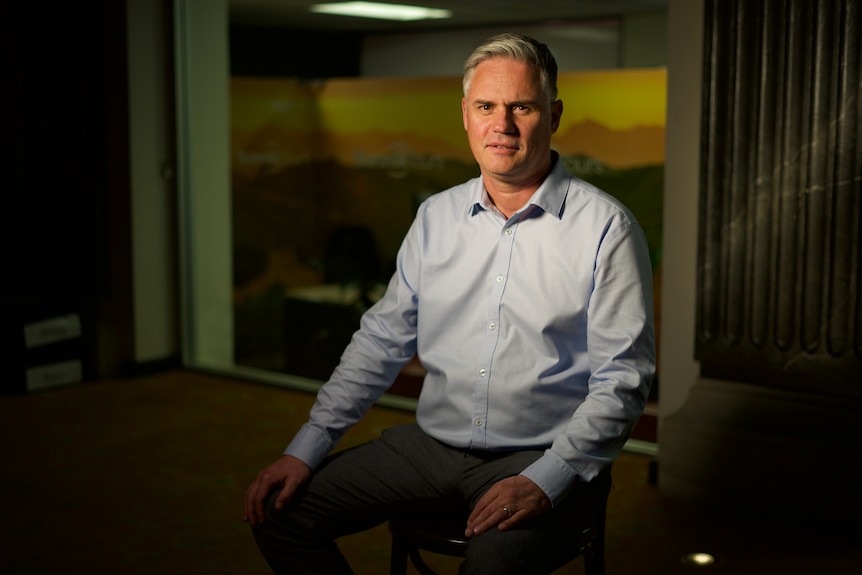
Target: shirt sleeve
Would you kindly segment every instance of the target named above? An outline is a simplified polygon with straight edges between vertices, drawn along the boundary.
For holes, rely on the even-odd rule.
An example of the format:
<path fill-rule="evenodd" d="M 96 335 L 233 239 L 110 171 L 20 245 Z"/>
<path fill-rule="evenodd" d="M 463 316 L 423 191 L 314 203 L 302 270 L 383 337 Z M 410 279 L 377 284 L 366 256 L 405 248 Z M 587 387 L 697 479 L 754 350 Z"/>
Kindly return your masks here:
<path fill-rule="evenodd" d="M 521 473 L 539 486 L 555 504 L 562 500 L 575 482 L 592 480 L 618 456 L 644 409 L 655 370 L 655 346 L 651 267 L 646 239 L 640 225 L 627 222 L 604 238 L 597 254 L 594 275 L 594 286 L 588 306 L 587 345 L 591 372 L 587 397 L 575 411 L 565 429 L 541 458 Z"/>

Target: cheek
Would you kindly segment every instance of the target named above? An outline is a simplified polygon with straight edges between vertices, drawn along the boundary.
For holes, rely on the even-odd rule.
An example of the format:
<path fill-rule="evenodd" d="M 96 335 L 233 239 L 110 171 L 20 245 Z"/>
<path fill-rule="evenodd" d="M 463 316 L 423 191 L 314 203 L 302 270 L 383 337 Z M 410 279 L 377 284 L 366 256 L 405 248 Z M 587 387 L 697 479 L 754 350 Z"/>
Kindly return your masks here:
<path fill-rule="evenodd" d="M 541 125 L 533 125 L 525 129 L 526 131 L 521 133 L 529 134 L 528 139 L 531 141 L 544 141 L 550 138 L 552 132 L 549 126 Z"/>
<path fill-rule="evenodd" d="M 482 150 L 483 137 L 475 130 L 475 127 L 470 127 L 467 132 L 467 137 L 468 143 L 471 149 L 475 152 Z"/>
<path fill-rule="evenodd" d="M 464 126 L 469 138 L 473 139 L 481 137 L 483 130 L 483 124 L 470 117 L 464 119 Z"/>

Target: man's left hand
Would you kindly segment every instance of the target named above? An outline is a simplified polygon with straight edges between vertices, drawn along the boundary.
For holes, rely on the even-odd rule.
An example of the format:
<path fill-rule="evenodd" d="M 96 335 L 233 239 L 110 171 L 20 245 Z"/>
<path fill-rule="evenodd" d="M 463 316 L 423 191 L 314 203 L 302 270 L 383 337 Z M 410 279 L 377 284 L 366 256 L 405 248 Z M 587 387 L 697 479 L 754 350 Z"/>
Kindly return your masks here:
<path fill-rule="evenodd" d="M 468 518 L 465 533 L 467 537 L 478 535 L 496 526 L 501 530 L 509 529 L 528 519 L 542 514 L 548 511 L 552 506 L 548 497 L 534 482 L 527 478 L 519 475 L 504 479 L 492 486 L 478 502 Z"/>

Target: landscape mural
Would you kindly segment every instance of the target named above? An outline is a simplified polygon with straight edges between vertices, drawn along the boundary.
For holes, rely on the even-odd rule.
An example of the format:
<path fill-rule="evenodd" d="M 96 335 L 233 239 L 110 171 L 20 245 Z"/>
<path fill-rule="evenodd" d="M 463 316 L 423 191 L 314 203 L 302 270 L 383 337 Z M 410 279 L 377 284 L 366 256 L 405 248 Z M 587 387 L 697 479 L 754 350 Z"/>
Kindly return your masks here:
<path fill-rule="evenodd" d="M 419 203 L 427 197 L 479 174 L 460 121 L 461 77 L 434 78 L 341 79 L 302 83 L 291 79 L 233 78 L 231 82 L 231 131 L 235 345 L 235 363 L 317 379 L 327 378 L 362 313 L 379 295 L 394 268 L 394 257 Z M 665 69 L 561 73 L 557 83 L 564 108 L 561 125 L 552 142 L 571 172 L 615 195 L 633 211 L 647 233 L 654 271 L 657 306 L 660 293 L 666 85 Z M 392 393 L 415 396 L 422 369 L 418 362 L 406 369 Z"/>

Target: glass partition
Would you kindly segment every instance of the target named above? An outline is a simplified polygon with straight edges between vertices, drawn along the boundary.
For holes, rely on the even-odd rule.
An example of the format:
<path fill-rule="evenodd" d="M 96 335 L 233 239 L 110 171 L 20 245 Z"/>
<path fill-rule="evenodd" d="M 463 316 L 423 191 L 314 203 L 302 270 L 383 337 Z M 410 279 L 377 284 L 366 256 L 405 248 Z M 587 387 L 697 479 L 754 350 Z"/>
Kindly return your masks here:
<path fill-rule="evenodd" d="M 452 72 L 438 69 L 430 76 L 406 76 L 403 55 L 390 57 L 392 76 L 385 76 L 387 58 L 380 51 L 380 39 L 365 39 L 374 49 L 363 57 L 363 67 L 374 70 L 374 77 L 304 80 L 288 77 L 249 77 L 231 74 L 227 0 L 176 0 L 177 92 L 181 209 L 184 357 L 188 365 L 237 373 L 287 386 L 313 390 L 329 376 L 365 309 L 379 298 L 393 270 L 395 254 L 419 204 L 426 197 L 478 174 L 461 125 L 459 72 L 464 50 L 452 56 Z M 571 171 L 620 196 L 648 226 L 655 265 L 659 264 L 664 141 L 664 69 L 650 70 L 560 73 L 560 96 L 566 103 L 564 122 L 554 142 Z M 607 69 L 619 56 L 618 23 L 604 21 L 589 35 L 580 24 L 576 31 L 529 29 L 566 58 L 575 42 L 583 60 L 583 42 L 592 43 L 593 67 Z M 419 361 L 412 362 L 383 402 L 408 407 L 415 404 L 423 371 Z M 439 49 L 444 60 L 445 43 L 473 46 L 490 33 L 479 29 L 468 42 L 453 40 L 452 34 L 429 35 L 420 49 L 412 36 L 403 51 Z"/>

